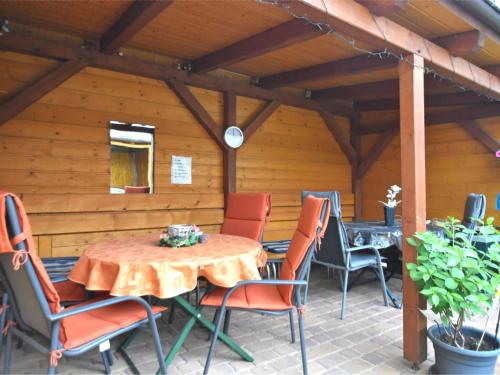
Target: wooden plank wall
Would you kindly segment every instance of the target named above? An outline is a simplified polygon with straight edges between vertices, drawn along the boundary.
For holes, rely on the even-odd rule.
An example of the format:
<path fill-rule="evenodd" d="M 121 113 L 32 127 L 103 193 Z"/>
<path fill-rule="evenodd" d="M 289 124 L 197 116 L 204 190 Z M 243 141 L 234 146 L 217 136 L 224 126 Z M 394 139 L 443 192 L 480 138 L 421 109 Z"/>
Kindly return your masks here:
<path fill-rule="evenodd" d="M 218 232 L 223 219 L 222 159 L 220 150 L 172 92 L 162 82 L 90 68 L 86 68 L 0 128 L 0 189 L 14 192 L 22 197 L 29 214 L 41 256 L 79 255 L 88 244 L 107 238 L 153 233 L 169 224 L 187 222 L 199 224 L 206 232 Z M 270 191 L 274 194 L 273 214 L 265 235 L 266 239 L 288 238 L 295 226 L 300 207 L 300 190 L 305 189 L 326 190 L 337 189 L 344 193 L 345 215 L 352 215 L 352 196 L 350 192 L 350 167 L 316 113 L 282 106 L 239 152 L 238 169 L 238 191 Z M 151 124 L 156 126 L 155 169 L 155 195 L 109 195 L 110 161 L 108 125 L 110 120 Z M 9 53 L 0 53 L 0 101 L 39 77 L 55 65 L 51 61 Z M 193 156 L 193 185 L 170 184 L 170 155 Z M 222 93 L 192 88 L 193 92 L 222 129 Z M 245 98 L 238 98 L 238 122 L 247 120 L 262 103 Z"/>
<path fill-rule="evenodd" d="M 500 160 L 480 142 L 474 139 L 462 128 L 456 124 L 445 124 L 437 126 L 433 126 L 426 129 L 427 219 L 453 216 L 462 219 L 465 199 L 469 192 L 484 193 L 487 197 L 487 215 L 497 217 L 496 221 L 500 221 L 500 215 L 495 209 L 496 194 L 500 192 Z M 400 184 L 400 151 L 399 136 L 395 138 L 383 153 L 363 180 L 362 216 L 367 219 L 383 218 L 383 210 L 379 200 L 385 200 L 385 190 L 390 184 Z M 477 121 L 483 128 L 491 133 L 496 139 L 500 139 L 500 118 L 492 118 Z M 362 145 L 364 154 L 377 139 L 377 135 L 363 136 Z"/>

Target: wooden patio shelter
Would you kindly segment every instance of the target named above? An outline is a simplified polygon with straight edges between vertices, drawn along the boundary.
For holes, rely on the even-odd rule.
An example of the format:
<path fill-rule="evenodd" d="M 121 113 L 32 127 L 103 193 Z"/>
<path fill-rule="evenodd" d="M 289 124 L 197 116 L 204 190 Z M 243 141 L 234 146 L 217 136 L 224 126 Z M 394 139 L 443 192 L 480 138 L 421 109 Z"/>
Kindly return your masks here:
<path fill-rule="evenodd" d="M 0 162 L 0 188 L 20 194 L 29 212 L 41 256 L 76 255 L 91 242 L 114 236 L 149 233 L 174 222 L 194 222 L 207 231 L 217 231 L 223 219 L 224 195 L 232 191 L 272 191 L 274 213 L 266 231 L 266 239 L 284 239 L 291 235 L 300 207 L 300 190 L 340 190 L 346 218 L 378 218 L 383 213 L 377 201 L 383 199 L 388 185 L 403 183 L 402 215 L 405 237 L 425 228 L 426 217 L 460 216 L 466 192 L 484 192 L 492 202 L 500 185 L 500 164 L 493 154 L 500 149 L 500 37 L 498 9 L 480 0 L 476 3 L 490 14 L 468 9 L 453 1 L 402 0 L 176 1 L 136 1 L 0 2 Z M 155 194 L 110 195 L 109 121 L 155 124 Z M 410 280 L 404 276 L 404 357 L 416 365 L 426 359 L 426 323 L 418 310 L 425 305 Z M 189 185 L 170 185 L 170 159 L 173 154 L 193 157 L 193 182 Z M 224 127 L 237 124 L 244 131 L 245 143 L 238 151 L 228 148 L 222 137 Z M 404 261 L 415 259 L 414 249 L 405 246 Z"/>

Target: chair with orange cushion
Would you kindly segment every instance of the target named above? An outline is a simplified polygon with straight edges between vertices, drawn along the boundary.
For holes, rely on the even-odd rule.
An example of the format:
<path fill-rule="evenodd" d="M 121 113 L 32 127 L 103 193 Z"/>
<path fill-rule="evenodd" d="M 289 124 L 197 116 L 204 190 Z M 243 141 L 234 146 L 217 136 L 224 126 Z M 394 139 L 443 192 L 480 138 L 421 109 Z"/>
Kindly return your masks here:
<path fill-rule="evenodd" d="M 214 354 L 218 335 L 224 315 L 226 310 L 243 310 L 272 315 L 280 315 L 287 314 L 295 308 L 298 312 L 298 317 L 303 367 L 304 374 L 307 374 L 307 359 L 305 343 L 303 315 L 307 298 L 307 290 L 310 271 L 311 260 L 315 249 L 319 247 L 320 239 L 323 235 L 328 222 L 330 203 L 328 199 L 319 198 L 308 196 L 305 201 L 300 216 L 297 229 L 294 234 L 280 273 L 280 280 L 251 280 L 239 282 L 235 287 L 229 289 L 218 287 L 208 292 L 201 300 L 202 305 L 215 307 L 217 311 L 216 326 L 212 339 L 204 371 L 207 375 Z"/>
<path fill-rule="evenodd" d="M 26 343 L 47 354 L 49 361 L 49 373 L 54 373 L 60 356 L 76 356 L 107 343 L 111 339 L 142 326 L 149 325 L 152 334 L 159 366 L 162 372 L 167 373 L 163 360 L 163 354 L 155 320 L 160 316 L 164 308 L 151 306 L 139 297 L 119 297 L 107 298 L 102 296 L 62 309 L 59 292 L 54 286 L 35 250 L 28 219 L 20 200 L 12 194 L 2 193 L 0 197 L 0 275 L 9 296 L 8 320 L 6 324 L 7 334 L 3 373 L 9 374 L 11 364 L 13 336 L 20 338 Z M 103 353 L 103 361 L 107 362 Z M 105 370 L 109 373 L 109 365 Z"/>
<path fill-rule="evenodd" d="M 227 206 L 224 221 L 221 230 L 221 234 L 235 235 L 249 238 L 257 241 L 261 241 L 263 235 L 264 227 L 269 218 L 271 211 L 271 193 L 229 193 L 227 201 Z"/>

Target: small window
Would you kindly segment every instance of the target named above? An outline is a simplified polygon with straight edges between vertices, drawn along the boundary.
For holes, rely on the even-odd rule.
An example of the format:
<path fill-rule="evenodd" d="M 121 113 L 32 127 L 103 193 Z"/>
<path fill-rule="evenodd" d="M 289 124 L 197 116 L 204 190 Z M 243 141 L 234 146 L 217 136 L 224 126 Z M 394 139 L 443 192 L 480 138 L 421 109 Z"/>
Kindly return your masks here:
<path fill-rule="evenodd" d="M 110 135 L 110 194 L 139 193 L 153 193 L 154 147 L 154 135 L 155 127 L 151 125 L 135 124 L 129 124 L 111 120 L 109 129 Z"/>

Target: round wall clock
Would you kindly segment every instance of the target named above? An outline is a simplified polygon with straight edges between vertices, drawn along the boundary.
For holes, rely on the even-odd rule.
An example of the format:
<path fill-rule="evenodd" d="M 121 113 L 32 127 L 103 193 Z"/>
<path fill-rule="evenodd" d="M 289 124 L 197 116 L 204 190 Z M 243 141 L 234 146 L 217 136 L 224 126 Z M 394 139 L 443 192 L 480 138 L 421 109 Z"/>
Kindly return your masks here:
<path fill-rule="evenodd" d="M 224 140 L 228 146 L 235 149 L 240 147 L 243 143 L 244 139 L 244 135 L 242 131 L 239 127 L 235 126 L 231 126 L 227 128 L 226 129 L 224 133 Z"/>

